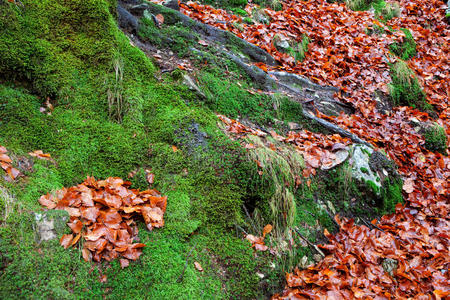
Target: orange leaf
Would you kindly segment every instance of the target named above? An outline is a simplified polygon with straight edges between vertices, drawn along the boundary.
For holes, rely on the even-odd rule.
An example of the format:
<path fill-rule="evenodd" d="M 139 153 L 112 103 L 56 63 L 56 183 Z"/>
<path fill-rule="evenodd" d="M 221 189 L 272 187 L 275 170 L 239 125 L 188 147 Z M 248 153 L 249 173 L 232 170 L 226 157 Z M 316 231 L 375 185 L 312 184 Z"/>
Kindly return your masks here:
<path fill-rule="evenodd" d="M 201 272 L 203 272 L 203 269 L 200 263 L 196 262 L 194 262 L 194 265 L 197 270 Z"/>
<path fill-rule="evenodd" d="M 164 23 L 164 16 L 161 14 L 157 14 L 155 17 L 159 24 L 160 25 Z"/>
<path fill-rule="evenodd" d="M 61 237 L 60 242 L 61 246 L 62 246 L 66 249 L 71 246 L 72 241 L 73 239 L 73 235 L 71 234 L 66 234 Z"/>
<path fill-rule="evenodd" d="M 265 235 L 271 232 L 273 228 L 271 224 L 268 224 L 264 227 L 263 232 L 263 237 L 267 236 Z"/>

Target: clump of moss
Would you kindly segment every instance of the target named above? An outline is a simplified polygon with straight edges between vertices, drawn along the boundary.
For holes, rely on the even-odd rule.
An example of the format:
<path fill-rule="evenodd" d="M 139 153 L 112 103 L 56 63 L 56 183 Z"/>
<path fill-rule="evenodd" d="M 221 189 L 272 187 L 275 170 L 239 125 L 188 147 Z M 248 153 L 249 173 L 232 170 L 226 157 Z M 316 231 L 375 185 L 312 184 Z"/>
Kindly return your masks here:
<path fill-rule="evenodd" d="M 249 17 L 245 17 L 243 20 L 244 23 L 252 25 L 250 24 L 254 24 L 254 20 Z"/>
<path fill-rule="evenodd" d="M 294 57 L 295 61 L 303 61 L 308 50 L 308 46 L 310 41 L 307 35 L 303 34 L 301 42 L 297 43 L 296 43 L 288 49 L 287 53 Z"/>
<path fill-rule="evenodd" d="M 111 5 L 104 1 L 87 1 L 76 0 L 64 5 L 55 1 L 43 1 L 39 2 L 23 0 L 23 8 L 12 3 L 3 3 L 0 12 L 0 75 L 27 83 L 36 94 L 46 97 L 53 97 L 59 94 L 62 87 L 68 84 L 74 74 L 76 67 L 82 67 L 84 62 L 99 65 L 111 59 L 114 46 L 113 42 L 115 38 L 112 29 L 116 26 L 110 13 Z M 81 22 L 76 15 L 83 15 L 85 19 Z"/>
<path fill-rule="evenodd" d="M 393 178 L 391 179 L 387 178 L 383 181 L 382 190 L 381 188 L 382 207 L 378 210 L 382 214 L 387 214 L 395 212 L 395 205 L 398 203 L 403 203 L 402 188 L 403 185 L 401 179 L 397 178 Z"/>
<path fill-rule="evenodd" d="M 408 29 L 404 28 L 400 29 L 404 32 L 405 36 L 402 42 L 398 43 L 394 43 L 390 45 L 390 51 L 403 60 L 408 60 L 415 56 L 416 54 L 416 44 L 413 37 L 411 33 Z"/>
<path fill-rule="evenodd" d="M 138 35 L 144 40 L 152 44 L 161 48 L 167 47 L 174 51 L 178 56 L 183 57 L 187 56 L 189 53 L 189 48 L 193 46 L 198 39 L 198 35 L 188 28 L 180 26 L 179 24 L 163 24 L 161 28 L 156 27 L 152 20 L 145 16 L 141 19 L 142 23 L 139 29 Z"/>
<path fill-rule="evenodd" d="M 283 9 L 282 2 L 279 0 L 256 0 L 252 2 L 254 3 L 261 6 L 262 7 L 267 7 L 273 9 L 271 10 L 279 11 Z"/>
<path fill-rule="evenodd" d="M 373 5 L 376 11 L 376 15 L 380 16 L 384 22 L 388 21 L 395 17 L 398 17 L 400 14 L 400 6 L 398 2 L 388 2 L 383 6 L 382 6 L 380 10 L 376 10 L 375 5 Z M 385 1 L 381 1 L 382 4 Z"/>
<path fill-rule="evenodd" d="M 347 7 L 348 7 L 352 10 L 356 11 L 360 11 L 367 10 L 370 6 L 371 0 L 345 0 Z"/>
<path fill-rule="evenodd" d="M 248 14 L 244 9 L 240 8 L 234 8 L 230 10 L 232 11 L 230 12 L 232 12 L 238 15 L 246 17 L 247 15 L 248 17 Z"/>
<path fill-rule="evenodd" d="M 202 0 L 199 2 L 206 4 L 211 5 L 215 7 L 218 7 L 226 9 L 233 9 L 237 8 L 244 9 L 247 4 L 247 0 Z"/>
<path fill-rule="evenodd" d="M 395 105 L 405 105 L 427 111 L 432 111 L 433 109 L 431 105 L 427 103 L 425 94 L 420 85 L 418 80 L 413 72 L 404 61 L 399 60 L 399 61 L 392 65 L 391 66 L 390 70 L 392 82 L 389 86 L 390 91 L 390 95 Z"/>
<path fill-rule="evenodd" d="M 445 129 L 441 126 L 436 123 L 431 126 L 427 127 L 424 131 L 423 135 L 425 139 L 425 147 L 429 150 L 438 152 L 444 155 L 448 154 L 447 153 L 447 137 L 445 131 Z"/>

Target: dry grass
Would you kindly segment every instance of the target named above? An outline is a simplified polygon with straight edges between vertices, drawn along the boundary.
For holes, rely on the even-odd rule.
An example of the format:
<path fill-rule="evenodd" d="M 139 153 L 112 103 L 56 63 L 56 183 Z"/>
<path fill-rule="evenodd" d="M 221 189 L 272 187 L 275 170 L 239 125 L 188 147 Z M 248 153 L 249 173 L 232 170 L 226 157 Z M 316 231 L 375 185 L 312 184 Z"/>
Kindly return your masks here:
<path fill-rule="evenodd" d="M 292 187 L 295 186 L 294 179 L 296 174 L 300 174 L 304 166 L 304 162 L 302 156 L 296 150 L 289 146 L 283 145 L 277 145 L 282 149 L 277 152 L 265 145 L 261 138 L 254 136 L 250 136 L 246 139 L 257 147 L 249 152 L 250 159 L 260 162 L 263 174 L 273 186 L 272 198 L 268 199 L 274 227 L 274 236 L 283 237 L 287 234 L 289 230 L 294 224 L 296 213 L 296 207 L 295 198 L 291 190 Z M 264 224 L 259 213 L 255 208 L 254 218 L 259 223 Z M 274 145 L 276 141 L 269 139 Z"/>

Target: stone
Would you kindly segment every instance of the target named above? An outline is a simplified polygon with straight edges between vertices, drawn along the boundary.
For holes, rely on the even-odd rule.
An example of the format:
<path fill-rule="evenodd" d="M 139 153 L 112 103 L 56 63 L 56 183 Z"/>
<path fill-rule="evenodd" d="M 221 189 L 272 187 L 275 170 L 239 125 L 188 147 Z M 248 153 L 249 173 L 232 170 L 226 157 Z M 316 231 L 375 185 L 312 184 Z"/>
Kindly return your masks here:
<path fill-rule="evenodd" d="M 357 144 L 352 147 L 352 176 L 353 178 L 363 182 L 371 181 L 377 186 L 379 191 L 381 188 L 381 181 L 377 173 L 373 171 L 369 163 L 371 156 L 374 151 L 373 149 L 365 145 Z"/>
<path fill-rule="evenodd" d="M 398 264 L 397 260 L 388 258 L 387 258 L 382 261 L 382 266 L 385 272 L 389 274 L 392 277 L 394 277 L 394 270 L 396 270 L 398 266 Z"/>
<path fill-rule="evenodd" d="M 119 4 L 117 8 L 118 14 L 118 23 L 120 28 L 130 33 L 136 34 L 138 30 L 139 26 L 139 23 L 136 17 L 134 16 L 123 7 Z"/>
<path fill-rule="evenodd" d="M 286 51 L 291 47 L 288 40 L 285 36 L 280 35 L 276 38 L 274 39 L 275 47 L 280 51 Z"/>
<path fill-rule="evenodd" d="M 288 122 L 288 126 L 290 130 L 300 130 L 301 128 L 301 127 L 298 123 L 292 122 Z"/>
<path fill-rule="evenodd" d="M 65 232 L 69 228 L 66 224 L 69 220 L 69 215 L 66 211 L 62 210 L 51 210 L 41 213 L 35 213 L 36 231 L 36 239 L 39 244 L 42 242 L 60 238 Z"/>
<path fill-rule="evenodd" d="M 142 3 L 140 4 L 131 6 L 128 10 L 131 14 L 141 17 L 142 17 L 144 13 L 148 8 L 149 7 L 148 4 L 144 3 Z"/>
<path fill-rule="evenodd" d="M 195 154 L 203 152 L 208 148 L 208 144 L 207 140 L 208 136 L 204 131 L 200 130 L 200 126 L 197 122 L 192 121 L 188 127 L 182 129 L 178 129 L 176 133 L 179 141 L 180 146 L 184 146 L 189 154 Z M 200 147 L 201 151 L 198 151 Z"/>
<path fill-rule="evenodd" d="M 169 8 L 173 9 L 177 11 L 179 11 L 179 7 L 178 0 L 168 0 L 164 2 L 163 5 Z"/>
<path fill-rule="evenodd" d="M 349 152 L 348 149 L 340 149 L 334 153 L 335 157 L 335 158 L 331 164 L 326 165 L 322 165 L 321 168 L 323 170 L 328 170 L 333 168 L 336 166 L 341 164 L 347 160 L 349 156 Z"/>
<path fill-rule="evenodd" d="M 202 91 L 196 84 L 192 78 L 189 75 L 185 74 L 183 76 L 183 84 L 187 85 L 189 89 L 194 91 L 198 94 L 205 99 L 206 97 L 206 96 Z"/>

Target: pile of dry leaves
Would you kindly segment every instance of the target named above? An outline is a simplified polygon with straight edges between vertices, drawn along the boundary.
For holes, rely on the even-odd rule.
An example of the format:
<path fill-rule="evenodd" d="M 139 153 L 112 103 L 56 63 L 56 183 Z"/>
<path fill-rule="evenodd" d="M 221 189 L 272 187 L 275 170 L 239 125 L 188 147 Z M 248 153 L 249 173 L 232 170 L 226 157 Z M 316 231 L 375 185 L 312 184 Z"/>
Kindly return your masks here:
<path fill-rule="evenodd" d="M 139 258 L 145 245 L 141 243 L 135 243 L 138 231 L 134 217 L 138 215 L 142 216 L 149 230 L 164 226 L 164 221 L 163 217 L 166 210 L 167 197 L 161 195 L 158 191 L 153 189 L 142 191 L 128 188 L 132 184 L 117 177 L 110 177 L 105 180 L 96 180 L 92 177 L 88 177 L 84 182 L 76 186 L 59 190 L 52 194 L 43 195 L 39 200 L 40 204 L 50 209 L 59 209 L 67 211 L 71 217 L 68 226 L 72 229 L 72 234 L 63 235 L 59 243 L 66 248 L 80 244 L 83 257 L 86 261 L 101 261 L 102 258 L 109 261 L 121 256 L 120 263 L 122 267 L 128 266 L 130 260 L 135 260 Z"/>

